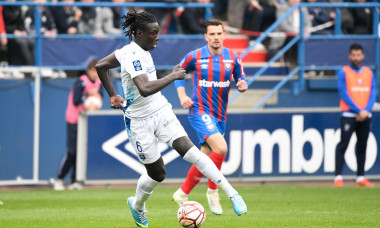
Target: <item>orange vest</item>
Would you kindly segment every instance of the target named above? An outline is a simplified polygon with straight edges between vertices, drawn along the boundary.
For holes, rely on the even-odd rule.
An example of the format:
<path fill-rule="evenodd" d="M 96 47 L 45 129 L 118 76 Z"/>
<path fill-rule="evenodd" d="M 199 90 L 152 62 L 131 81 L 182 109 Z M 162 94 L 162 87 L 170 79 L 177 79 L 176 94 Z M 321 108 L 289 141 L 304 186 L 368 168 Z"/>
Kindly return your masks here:
<path fill-rule="evenodd" d="M 347 91 L 349 95 L 353 101 L 360 109 L 364 109 L 367 105 L 370 96 L 372 83 L 372 71 L 368 67 L 362 66 L 362 72 L 358 73 L 353 70 L 348 66 L 344 66 L 343 70 L 346 76 L 346 83 Z M 340 107 L 341 111 L 346 111 L 350 110 L 347 104 L 341 98 L 340 103 Z"/>

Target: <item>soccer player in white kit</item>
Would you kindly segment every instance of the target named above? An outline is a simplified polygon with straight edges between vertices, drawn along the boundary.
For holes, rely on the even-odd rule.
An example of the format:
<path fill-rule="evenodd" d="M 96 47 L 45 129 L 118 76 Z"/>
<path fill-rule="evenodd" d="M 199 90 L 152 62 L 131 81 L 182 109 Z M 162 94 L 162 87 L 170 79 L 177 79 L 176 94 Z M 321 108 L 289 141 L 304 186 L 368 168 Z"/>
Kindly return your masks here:
<path fill-rule="evenodd" d="M 148 227 L 149 223 L 146 216 L 145 203 L 157 185 L 165 179 L 165 166 L 158 148 L 158 142 L 165 142 L 174 149 L 187 161 L 193 164 L 206 176 L 223 189 L 232 202 L 236 214 L 240 215 L 247 212 L 247 207 L 242 198 L 226 179 L 207 155 L 203 153 L 191 142 L 183 128 L 173 112 L 170 104 L 160 91 L 175 80 L 184 79 L 185 71 L 177 65 L 170 74 L 163 78 L 157 79 L 155 67 L 149 51 L 154 49 L 158 42 L 160 29 L 156 19 L 152 14 L 144 11 L 137 13 L 134 9 L 123 16 L 123 29 L 131 41 L 131 43 L 117 50 L 99 61 L 96 66 L 97 72 L 102 83 L 110 97 L 110 106 L 115 109 L 122 109 L 124 113 L 125 124 L 129 139 L 133 146 L 138 158 L 145 166 L 147 173 L 142 175 L 138 181 L 135 196 L 126 199 L 133 216 L 135 223 L 138 227 Z M 125 100 L 117 94 L 112 84 L 109 73 L 109 69 L 121 66 L 121 77 Z"/>

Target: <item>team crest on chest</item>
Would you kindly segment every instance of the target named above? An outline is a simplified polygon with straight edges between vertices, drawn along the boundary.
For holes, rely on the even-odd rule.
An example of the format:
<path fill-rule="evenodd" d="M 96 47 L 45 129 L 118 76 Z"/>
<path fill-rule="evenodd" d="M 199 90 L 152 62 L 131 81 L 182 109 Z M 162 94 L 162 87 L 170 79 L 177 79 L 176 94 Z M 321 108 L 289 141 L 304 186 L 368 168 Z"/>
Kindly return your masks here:
<path fill-rule="evenodd" d="M 231 69 L 231 64 L 230 63 L 226 63 L 225 65 L 225 69 L 228 71 L 232 70 Z"/>
<path fill-rule="evenodd" d="M 364 81 L 360 78 L 358 78 L 358 84 L 360 84 L 360 86 L 363 82 Z"/>

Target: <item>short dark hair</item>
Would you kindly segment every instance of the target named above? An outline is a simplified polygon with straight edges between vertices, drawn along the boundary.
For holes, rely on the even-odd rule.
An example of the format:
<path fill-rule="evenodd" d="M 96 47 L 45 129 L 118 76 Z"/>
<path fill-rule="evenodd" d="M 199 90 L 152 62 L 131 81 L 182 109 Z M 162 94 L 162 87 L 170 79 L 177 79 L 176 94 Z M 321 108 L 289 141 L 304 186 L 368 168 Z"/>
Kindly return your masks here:
<path fill-rule="evenodd" d="M 122 16 L 121 18 L 125 20 L 122 22 L 122 26 L 125 31 L 125 35 L 132 41 L 132 37 L 136 35 L 137 30 L 144 30 L 147 24 L 157 22 L 157 20 L 154 15 L 146 11 L 136 12 L 136 10 L 132 7 L 127 14 Z"/>
<path fill-rule="evenodd" d="M 352 50 L 362 50 L 360 51 L 364 52 L 364 50 L 362 46 L 359 44 L 355 43 L 351 45 L 349 50 L 350 54 Z"/>
<path fill-rule="evenodd" d="M 204 26 L 205 28 L 205 33 L 207 33 L 207 30 L 208 26 L 217 26 L 221 25 L 224 31 L 224 29 L 223 22 L 221 20 L 217 19 L 210 19 L 208 20 L 207 20 Z"/>
<path fill-rule="evenodd" d="M 96 67 L 94 66 L 98 63 L 99 59 L 95 59 L 97 58 L 90 60 L 88 64 L 87 65 L 87 70 L 94 68 Z"/>

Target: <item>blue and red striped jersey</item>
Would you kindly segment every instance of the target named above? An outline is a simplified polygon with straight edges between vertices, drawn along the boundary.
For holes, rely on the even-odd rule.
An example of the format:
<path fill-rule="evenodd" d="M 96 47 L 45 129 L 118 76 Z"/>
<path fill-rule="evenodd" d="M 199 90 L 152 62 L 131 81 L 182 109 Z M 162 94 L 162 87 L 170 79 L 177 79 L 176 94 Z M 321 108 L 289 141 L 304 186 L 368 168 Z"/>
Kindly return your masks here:
<path fill-rule="evenodd" d="M 181 62 L 180 66 L 188 72 L 192 71 L 192 81 L 193 87 L 191 97 L 194 103 L 189 112 L 191 116 L 195 114 L 202 115 L 206 113 L 216 118 L 220 121 L 226 121 L 228 96 L 231 85 L 232 77 L 234 77 L 236 83 L 240 79 L 245 80 L 245 75 L 241 61 L 236 52 L 223 47 L 221 55 L 213 55 L 209 50 L 207 44 L 206 46 L 188 53 Z M 176 80 L 175 83 L 176 88 L 180 87 L 184 87 L 184 80 Z"/>

